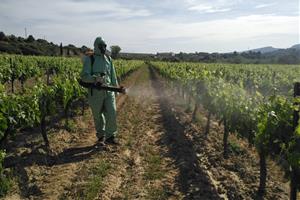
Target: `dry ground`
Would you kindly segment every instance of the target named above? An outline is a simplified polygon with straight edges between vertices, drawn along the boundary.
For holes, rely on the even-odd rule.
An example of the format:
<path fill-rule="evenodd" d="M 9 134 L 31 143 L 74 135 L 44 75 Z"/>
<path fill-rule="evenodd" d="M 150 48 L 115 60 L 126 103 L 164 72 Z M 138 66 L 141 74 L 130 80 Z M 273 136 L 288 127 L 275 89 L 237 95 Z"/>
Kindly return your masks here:
<path fill-rule="evenodd" d="M 249 149 L 246 143 L 232 135 L 230 139 L 235 145 L 236 151 L 232 151 L 229 159 L 224 160 L 222 156 L 222 127 L 213 121 L 211 132 L 207 137 L 204 133 L 205 111 L 200 110 L 198 123 L 192 123 L 191 113 L 186 111 L 184 106 L 178 95 L 169 88 L 164 80 L 151 68 L 145 66 L 132 74 L 122 83 L 129 88 L 128 95 L 118 97 L 118 118 L 120 146 L 95 146 L 96 138 L 90 109 L 83 116 L 73 117 L 73 130 L 70 132 L 62 129 L 59 123 L 50 129 L 49 133 L 52 152 L 48 155 L 42 146 L 40 136 L 34 131 L 17 135 L 13 142 L 9 143 L 8 157 L 5 161 L 6 168 L 10 169 L 16 183 L 6 199 L 149 199 L 262 199 L 256 195 L 259 177 L 258 159 L 254 149 Z M 288 199 L 288 186 L 277 166 L 270 162 L 266 199 Z"/>

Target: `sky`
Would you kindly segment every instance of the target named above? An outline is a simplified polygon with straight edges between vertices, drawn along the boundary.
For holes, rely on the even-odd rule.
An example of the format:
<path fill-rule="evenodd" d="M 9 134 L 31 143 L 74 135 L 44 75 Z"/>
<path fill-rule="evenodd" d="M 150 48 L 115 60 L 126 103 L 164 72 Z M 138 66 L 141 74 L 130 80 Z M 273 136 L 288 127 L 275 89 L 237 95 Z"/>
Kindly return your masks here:
<path fill-rule="evenodd" d="M 225 52 L 240 51 L 267 46 L 282 48 L 287 48 L 299 42 L 299 9 L 299 0 L 150 0 L 61 0 L 0 0 L 0 30 L 7 34 L 12 34 L 25 37 L 25 26 L 28 35 L 32 35 L 36 38 L 44 38 L 55 43 L 72 44 L 80 47 L 84 45 L 92 48 L 94 39 L 98 36 L 102 36 L 109 46 L 118 45 L 122 48 L 122 52 L 148 53 L 165 52 Z"/>

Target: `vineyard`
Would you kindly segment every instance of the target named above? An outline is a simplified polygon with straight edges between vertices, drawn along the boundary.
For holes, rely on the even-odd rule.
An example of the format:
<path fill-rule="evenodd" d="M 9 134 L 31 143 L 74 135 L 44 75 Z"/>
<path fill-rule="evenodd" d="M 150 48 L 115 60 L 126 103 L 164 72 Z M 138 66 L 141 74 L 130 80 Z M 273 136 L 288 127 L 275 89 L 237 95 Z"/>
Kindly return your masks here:
<path fill-rule="evenodd" d="M 1 145 L 0 158 L 0 196 L 21 199 L 265 199 L 297 199 L 297 192 L 300 187 L 300 129 L 299 122 L 300 85 L 295 83 L 300 82 L 300 65 L 256 65 L 153 62 L 118 60 L 114 61 L 119 82 L 129 88 L 128 95 L 119 96 L 117 100 L 119 132 L 121 144 L 117 147 L 94 150 L 95 132 L 91 113 L 88 107 L 86 89 L 79 85 L 78 80 L 82 67 L 82 61 L 77 58 L 0 55 L 0 141 Z"/>
<path fill-rule="evenodd" d="M 69 129 L 69 120 L 70 110 L 75 103 L 81 102 L 82 108 L 82 113 L 84 113 L 86 101 L 86 95 L 87 91 L 78 84 L 78 79 L 82 64 L 80 58 L 65 58 L 18 56 L 1 56 L 0 59 L 0 88 L 1 92 L 0 101 L 0 143 L 5 145 L 8 136 L 13 137 L 17 131 L 24 129 L 36 127 L 40 127 L 45 146 L 49 147 L 49 140 L 46 133 L 47 125 L 47 118 L 54 118 L 56 113 L 62 112 L 65 123 L 65 128 Z M 115 61 L 118 77 L 121 80 L 129 73 L 142 64 L 140 61 Z M 5 156 L 5 152 L 1 151 L 1 163 Z M 0 194 L 4 192 L 6 186 L 0 190 Z M 28 87 L 24 86 L 28 83 Z M 20 87 L 16 87 L 17 83 Z"/>
<path fill-rule="evenodd" d="M 84 113 L 84 108 L 86 92 L 78 83 L 78 79 L 82 64 L 80 59 L 52 58 L 50 57 L 34 57 L 12 56 L 1 56 L 0 61 L 1 69 L 0 73 L 1 91 L 1 123 L 0 142 L 2 142 L 7 138 L 8 134 L 13 134 L 20 129 L 40 125 L 41 127 L 45 145 L 50 145 L 45 130 L 45 118 L 62 109 L 63 111 L 66 123 L 66 127 L 68 127 L 68 122 L 69 110 L 72 104 L 77 101 L 82 101 L 83 111 Z M 120 80 L 142 63 L 139 61 L 126 62 L 124 61 L 120 62 L 116 62 L 118 77 Z M 34 78 L 34 85 L 31 87 L 25 87 L 24 85 Z M 15 92 L 15 82 L 19 81 L 22 88 Z M 11 83 L 11 88 L 10 93 L 4 86 Z"/>
<path fill-rule="evenodd" d="M 278 160 L 284 165 L 285 169 L 292 168 L 292 173 L 288 172 L 292 181 L 291 186 L 291 196 L 296 197 L 297 186 L 299 188 L 300 147 L 299 116 L 293 116 L 298 114 L 299 104 L 299 99 L 294 97 L 299 95 L 299 84 L 295 84 L 295 89 L 291 83 L 299 81 L 300 70 L 298 66 L 247 66 L 229 65 L 225 66 L 216 64 L 210 65 L 185 64 L 159 63 L 152 63 L 165 78 L 169 80 L 172 87 L 177 88 L 183 97 L 188 96 L 189 100 L 196 97 L 196 104 L 200 103 L 208 112 L 206 128 L 205 134 L 209 134 L 211 114 L 224 125 L 223 140 L 223 154 L 224 158 L 228 158 L 228 137 L 230 133 L 235 133 L 239 137 L 247 139 L 250 145 L 255 145 L 259 155 L 260 173 L 259 194 L 265 194 L 267 172 L 266 161 L 266 157 L 270 156 Z M 196 105 L 193 113 L 196 114 L 199 105 Z"/>

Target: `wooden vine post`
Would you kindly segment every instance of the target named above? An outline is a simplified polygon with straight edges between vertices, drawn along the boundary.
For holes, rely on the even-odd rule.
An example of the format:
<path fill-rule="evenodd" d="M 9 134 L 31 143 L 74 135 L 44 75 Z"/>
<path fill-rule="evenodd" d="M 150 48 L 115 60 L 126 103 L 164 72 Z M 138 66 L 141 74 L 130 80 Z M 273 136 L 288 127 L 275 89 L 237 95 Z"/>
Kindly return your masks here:
<path fill-rule="evenodd" d="M 12 58 L 10 58 L 10 62 L 11 72 L 11 92 L 14 93 L 14 88 L 15 74 L 15 68 Z"/>
<path fill-rule="evenodd" d="M 224 117 L 223 124 L 224 124 L 224 128 L 223 141 L 223 148 L 224 148 L 223 152 L 223 156 L 226 160 L 229 156 L 228 155 L 228 139 L 229 135 L 228 122 L 226 118 L 227 117 Z"/>
<path fill-rule="evenodd" d="M 42 94 L 41 98 L 40 99 L 40 106 L 41 116 L 40 127 L 42 136 L 46 147 L 49 147 L 49 140 L 48 140 L 46 128 L 47 124 L 46 122 L 47 110 L 48 105 L 46 104 L 48 103 L 46 99 L 47 97 L 46 98 L 45 94 Z"/>
<path fill-rule="evenodd" d="M 82 110 L 81 115 L 84 116 L 85 112 L 85 98 L 81 98 L 82 108 Z"/>
<path fill-rule="evenodd" d="M 192 116 L 192 120 L 195 121 L 196 121 L 196 116 L 200 106 L 199 103 L 200 105 L 200 96 L 203 91 L 202 90 L 203 86 L 203 82 L 201 81 L 199 81 L 196 85 L 196 92 L 195 105 L 194 110 Z"/>
<path fill-rule="evenodd" d="M 300 182 L 299 177 L 300 179 L 300 169 L 295 166 L 292 167 L 291 175 L 290 196 L 290 200 L 296 200 L 297 198 L 297 189 L 299 186 Z M 293 124 L 295 130 L 299 124 L 299 110 L 294 110 L 293 120 Z M 294 97 L 300 97 L 300 82 L 296 82 L 294 85 Z M 298 137 L 296 140 L 296 148 L 300 148 L 300 140 Z M 295 106 L 300 106 L 296 101 Z"/>

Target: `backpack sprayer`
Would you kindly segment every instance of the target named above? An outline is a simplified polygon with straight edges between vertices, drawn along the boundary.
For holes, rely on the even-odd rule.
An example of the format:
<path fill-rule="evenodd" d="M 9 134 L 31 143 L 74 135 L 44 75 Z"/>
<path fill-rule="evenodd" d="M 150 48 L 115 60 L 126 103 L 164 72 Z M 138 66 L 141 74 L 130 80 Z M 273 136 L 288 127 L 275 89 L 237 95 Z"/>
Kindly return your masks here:
<path fill-rule="evenodd" d="M 91 90 L 91 96 L 92 94 L 93 89 L 110 91 L 125 94 L 126 92 L 126 88 L 122 86 L 118 87 L 112 86 L 108 86 L 105 82 L 104 78 L 106 74 L 105 73 L 101 73 L 99 78 L 101 78 L 94 83 L 87 83 L 83 81 L 80 78 L 78 81 L 81 86 L 86 88 L 90 88 Z M 90 51 L 85 54 L 90 58 L 91 62 L 91 73 L 93 76 L 94 71 L 93 70 L 93 65 L 95 60 L 93 51 Z M 109 59 L 110 63 L 111 61 L 111 60 L 109 56 L 106 57 Z M 99 46 L 99 49 L 103 48 L 101 47 L 103 46 Z M 106 49 L 106 45 L 105 44 L 104 49 Z M 104 52 L 104 55 L 105 57 L 105 53 Z M 103 51 L 105 52 L 105 50 Z"/>

